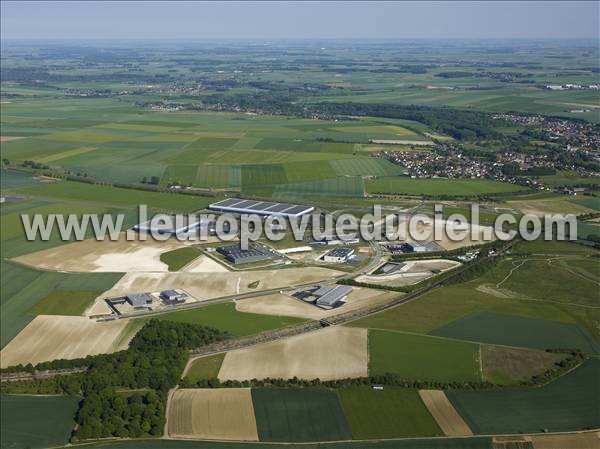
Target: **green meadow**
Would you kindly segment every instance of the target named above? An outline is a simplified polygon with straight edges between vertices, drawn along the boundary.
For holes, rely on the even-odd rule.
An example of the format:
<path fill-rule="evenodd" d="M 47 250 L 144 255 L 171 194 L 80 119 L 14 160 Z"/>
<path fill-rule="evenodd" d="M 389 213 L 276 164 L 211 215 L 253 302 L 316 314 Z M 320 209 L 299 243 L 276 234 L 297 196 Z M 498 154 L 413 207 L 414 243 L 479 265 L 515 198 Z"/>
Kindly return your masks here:
<path fill-rule="evenodd" d="M 600 394 L 600 359 L 590 359 L 576 369 L 546 385 L 536 388 L 524 389 L 520 388 L 491 391 L 450 391 L 446 393 L 450 401 L 475 433 L 486 433 L 555 432 L 598 428 L 600 424 L 600 411 L 597 400 Z"/>
<path fill-rule="evenodd" d="M 212 305 L 186 310 L 176 311 L 158 315 L 156 317 L 157 319 L 196 324 L 214 327 L 222 330 L 227 331 L 236 336 L 244 336 L 303 322 L 304 319 L 289 317 L 265 315 L 239 312 L 235 310 L 235 303 L 227 303 Z M 135 319 L 135 321 L 144 320 L 148 318 Z"/>
<path fill-rule="evenodd" d="M 431 335 L 484 343 L 544 349 L 565 348 L 563 349 L 577 348 L 585 352 L 599 354 L 600 350 L 598 344 L 589 333 L 576 324 L 506 315 L 490 312 L 479 312 L 454 321 L 432 331 Z"/>
<path fill-rule="evenodd" d="M 261 388 L 252 390 L 252 399 L 257 425 L 259 441 L 287 441 L 291 442 L 314 441 L 348 440 L 353 438 L 342 407 L 334 390 L 325 389 L 293 389 Z"/>
<path fill-rule="evenodd" d="M 366 181 L 367 193 L 381 193 L 403 195 L 449 196 L 465 197 L 521 191 L 525 189 L 521 186 L 488 180 L 437 179 L 412 179 L 408 177 L 384 177 Z"/>
<path fill-rule="evenodd" d="M 75 416 L 80 398 L 65 396 L 32 396 L 2 395 L 0 403 L 2 412 L 1 429 L 1 447 L 9 449 L 32 449 L 62 446 L 68 443 L 75 424 Z"/>
<path fill-rule="evenodd" d="M 405 379 L 445 381 L 481 381 L 481 374 L 479 345 L 471 343 L 461 342 L 426 336 L 369 329 L 369 374 L 374 375 L 382 375 L 388 373 L 393 373 Z"/>
<path fill-rule="evenodd" d="M 370 439 L 424 436 L 442 436 L 442 432 L 419 397 L 417 390 L 392 387 L 386 387 L 382 390 L 374 390 L 369 386 L 356 386 L 336 390 L 354 439 Z"/>

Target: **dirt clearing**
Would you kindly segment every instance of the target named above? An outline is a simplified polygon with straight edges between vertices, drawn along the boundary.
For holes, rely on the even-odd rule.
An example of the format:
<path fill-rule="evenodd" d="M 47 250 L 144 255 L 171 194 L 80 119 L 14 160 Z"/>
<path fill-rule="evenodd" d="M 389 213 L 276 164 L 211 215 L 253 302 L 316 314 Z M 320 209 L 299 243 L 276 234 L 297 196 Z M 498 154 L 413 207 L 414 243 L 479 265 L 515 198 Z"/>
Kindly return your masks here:
<path fill-rule="evenodd" d="M 91 355 L 113 352 L 127 347 L 129 339 L 119 339 L 129 320 L 120 320 L 97 322 L 86 317 L 47 315 L 39 315 L 32 321 L 0 352 L 1 368 L 21 364 L 36 363 L 58 359 L 70 359 L 81 358 Z"/>
<path fill-rule="evenodd" d="M 398 287 L 415 284 L 433 276 L 454 268 L 460 266 L 461 262 L 441 259 L 435 259 L 431 260 L 421 260 L 398 263 L 396 267 L 387 273 L 358 276 L 357 281 L 362 282 L 393 287 Z"/>
<path fill-rule="evenodd" d="M 218 273 L 229 272 L 229 270 L 223 265 L 214 260 L 208 256 L 202 255 L 183 268 L 182 271 L 190 273 Z"/>
<path fill-rule="evenodd" d="M 250 388 L 229 388 L 227 389 L 178 389 L 172 396 L 168 413 L 168 434 L 173 437 L 210 439 L 215 440 L 233 440 L 258 441 L 257 426 L 252 401 Z"/>
<path fill-rule="evenodd" d="M 534 449 L 596 449 L 600 447 L 600 432 L 595 431 L 593 432 L 589 432 L 549 435 L 539 435 L 528 437 L 528 439 L 532 442 Z"/>
<path fill-rule="evenodd" d="M 351 311 L 356 309 L 384 303 L 399 295 L 398 293 L 382 292 L 384 291 L 365 288 L 354 288 L 352 292 L 347 296 L 345 305 L 330 310 L 326 310 L 303 301 L 284 294 L 279 293 L 253 298 L 236 301 L 236 310 L 243 312 L 269 315 L 284 316 L 289 316 L 312 319 L 320 319 Z"/>
<path fill-rule="evenodd" d="M 446 436 L 467 436 L 474 435 L 466 423 L 458 413 L 447 398 L 444 392 L 440 390 L 419 390 L 419 394 L 423 402 Z"/>
<path fill-rule="evenodd" d="M 297 336 L 244 349 L 232 351 L 226 354 L 218 376 L 220 380 L 240 380 L 272 378 L 291 378 L 295 376 L 299 378 L 329 380 L 350 377 L 363 377 L 368 375 L 367 329 L 333 326 L 320 330 Z"/>
<path fill-rule="evenodd" d="M 145 241 L 125 241 L 125 234 L 121 233 L 118 241 L 88 239 L 83 241 L 71 243 L 21 256 L 14 259 L 18 262 L 37 268 L 55 271 L 82 272 L 168 272 L 168 266 L 160 261 L 160 254 L 185 246 L 174 238 L 163 242 L 156 241 L 151 238 Z"/>
<path fill-rule="evenodd" d="M 138 292 L 156 292 L 171 289 L 183 289 L 199 301 L 249 292 L 272 289 L 282 289 L 292 285 L 328 280 L 341 273 L 337 271 L 324 268 L 312 267 L 303 267 L 278 270 L 264 270 L 233 272 L 203 273 L 178 272 L 150 273 L 129 273 L 122 277 L 114 287 L 96 299 L 95 303 L 86 313 L 91 315 L 111 313 L 103 298 Z M 256 281 L 260 281 L 258 289 L 247 287 Z"/>
<path fill-rule="evenodd" d="M 25 137 L 19 136 L 0 136 L 0 142 L 7 142 L 22 139 L 26 138 Z"/>

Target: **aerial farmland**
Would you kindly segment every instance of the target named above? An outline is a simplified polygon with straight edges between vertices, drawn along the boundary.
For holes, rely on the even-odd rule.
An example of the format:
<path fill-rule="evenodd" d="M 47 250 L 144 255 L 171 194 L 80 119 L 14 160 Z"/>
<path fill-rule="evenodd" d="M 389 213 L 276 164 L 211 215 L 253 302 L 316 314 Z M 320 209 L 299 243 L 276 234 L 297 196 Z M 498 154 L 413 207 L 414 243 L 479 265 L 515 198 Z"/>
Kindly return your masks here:
<path fill-rule="evenodd" d="M 600 445 L 600 153 L 598 4 L 575 2 L 568 10 L 581 24 L 567 36 L 571 23 L 547 27 L 567 14 L 565 2 L 502 5 L 535 26 L 520 33 L 534 38 L 520 40 L 497 19 L 503 14 L 494 3 L 468 8 L 460 2 L 406 4 L 402 2 L 337 4 L 298 3 L 231 5 L 196 2 L 183 4 L 82 2 L 38 4 L 8 1 L 2 4 L 2 59 L 0 91 L 0 358 L 1 448 L 227 449 L 368 448 L 413 449 L 597 449 Z M 316 30 L 311 39 L 292 39 L 307 16 Z M 441 21 L 434 36 L 424 35 L 423 17 Z M 357 39 L 328 38 L 337 26 Z M 451 15 L 470 39 L 452 34 Z M 112 32 L 98 36 L 90 17 Z M 136 23 L 128 37 L 120 30 Z M 354 221 L 355 233 L 342 232 Z"/>

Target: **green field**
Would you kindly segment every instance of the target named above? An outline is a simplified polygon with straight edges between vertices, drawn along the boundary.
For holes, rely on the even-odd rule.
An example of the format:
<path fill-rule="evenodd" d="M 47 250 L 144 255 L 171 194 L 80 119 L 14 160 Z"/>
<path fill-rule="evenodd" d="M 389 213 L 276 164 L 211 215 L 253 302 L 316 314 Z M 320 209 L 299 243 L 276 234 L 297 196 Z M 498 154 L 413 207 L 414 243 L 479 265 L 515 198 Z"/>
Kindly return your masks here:
<path fill-rule="evenodd" d="M 239 312 L 235 310 L 235 306 L 232 301 L 231 303 L 219 304 L 172 312 L 156 315 L 157 319 L 167 320 L 179 322 L 198 324 L 215 327 L 219 329 L 227 331 L 237 336 L 249 335 L 290 325 L 300 323 L 306 321 L 302 319 L 290 317 L 264 315 Z"/>
<path fill-rule="evenodd" d="M 0 296 L 1 342 L 2 348 L 23 329 L 34 317 L 38 310 L 54 312 L 60 312 L 62 302 L 67 312 L 79 311 L 83 305 L 78 299 L 77 307 L 70 302 L 72 298 L 70 293 L 66 297 L 54 292 L 86 292 L 85 297 L 89 299 L 93 295 L 97 296 L 109 289 L 123 276 L 119 273 L 64 273 L 40 271 L 2 260 L 1 265 L 2 274 L 0 285 Z M 40 309 L 35 309 L 38 302 Z"/>
<path fill-rule="evenodd" d="M 221 366 L 226 353 L 222 353 L 197 359 L 193 361 L 186 375 L 187 379 L 191 382 L 197 382 L 200 380 L 217 378 Z"/>
<path fill-rule="evenodd" d="M 168 265 L 169 271 L 178 271 L 182 268 L 201 255 L 201 251 L 194 247 L 186 247 L 163 253 L 160 256 L 160 260 L 164 263 Z"/>
<path fill-rule="evenodd" d="M 215 201 L 215 198 L 160 192 L 152 192 L 68 181 L 61 181 L 47 184 L 17 189 L 16 192 L 29 195 L 34 197 L 65 200 L 75 200 L 111 206 L 130 206 L 134 207 L 144 204 L 150 209 L 168 212 L 191 212 L 199 210 L 205 207 L 210 203 Z"/>
<path fill-rule="evenodd" d="M 425 436 L 439 436 L 444 435 L 422 402 L 416 390 L 391 387 L 386 387 L 382 390 L 374 390 L 368 386 L 356 386 L 337 390 L 343 409 L 354 439 L 367 439 L 390 438 Z"/>
<path fill-rule="evenodd" d="M 38 236 L 32 241 L 27 240 L 23 225 L 21 214 L 27 214 L 32 221 L 35 214 L 39 214 L 45 219 L 51 214 L 62 215 L 66 222 L 68 214 L 74 214 L 80 217 L 84 214 L 110 214 L 114 217 L 115 210 L 90 203 L 61 203 L 36 199 L 31 199 L 2 204 L 0 215 L 0 224 L 2 231 L 0 238 L 1 243 L 0 252 L 4 258 L 13 257 L 67 243 L 61 238 L 57 225 L 53 228 L 48 241 L 44 241 Z M 123 222 L 127 224 L 132 222 L 133 214 L 128 210 L 118 211 L 125 214 Z M 93 229 L 91 225 L 86 232 L 86 238 L 93 236 Z M 71 236 L 71 241 L 75 241 L 75 237 Z"/>
<path fill-rule="evenodd" d="M 576 324 L 506 315 L 490 312 L 478 312 L 459 319 L 434 330 L 429 334 L 445 337 L 492 344 L 542 349 L 559 348 L 577 348 L 585 352 L 599 354 L 600 349 L 590 334 Z"/>
<path fill-rule="evenodd" d="M 88 306 L 90 306 L 99 293 L 98 291 L 75 291 L 55 290 L 49 294 L 33 306 L 28 312 L 34 315 L 82 315 Z"/>
<path fill-rule="evenodd" d="M 335 391 L 324 389 L 264 389 L 252 389 L 252 398 L 260 441 L 288 441 L 292 442 L 313 441 L 346 440 L 351 439 L 352 435 Z"/>
<path fill-rule="evenodd" d="M 1 448 L 6 449 L 47 448 L 47 447 L 62 446 L 68 443 L 72 430 L 75 425 L 75 414 L 78 407 L 79 399 L 74 397 L 60 396 L 25 396 L 1 395 L 0 400 L 2 413 L 1 428 Z"/>
<path fill-rule="evenodd" d="M 600 397 L 600 359 L 591 359 L 578 368 L 547 385 L 536 388 L 505 389 L 494 391 L 450 391 L 446 393 L 452 403 L 475 433 L 507 433 L 557 431 L 564 431 L 578 429 L 590 429 L 600 427 L 600 410 L 598 406 L 598 397 Z"/>
<path fill-rule="evenodd" d="M 370 329 L 369 334 L 369 371 L 371 375 L 394 373 L 403 378 L 409 379 L 447 381 L 481 381 L 481 372 L 479 356 L 479 345 L 475 344 L 441 339 L 425 336 Z"/>
<path fill-rule="evenodd" d="M 344 449 L 348 448 L 365 449 L 491 449 L 492 439 L 488 437 L 470 437 L 468 438 L 437 438 L 433 439 L 427 438 L 400 440 L 366 441 L 355 442 L 351 441 L 336 442 L 308 443 L 261 443 L 202 441 L 168 440 L 153 439 L 149 440 L 135 440 L 112 442 L 98 442 L 92 447 L 118 449 L 252 449 Z"/>
<path fill-rule="evenodd" d="M 431 179 L 413 179 L 406 177 L 384 177 L 366 181 L 366 188 L 368 193 L 378 193 L 435 196 L 451 196 L 466 197 L 490 194 L 513 192 L 525 189 L 517 185 L 488 180 Z"/>
<path fill-rule="evenodd" d="M 387 329 L 426 334 L 451 322 L 477 312 L 488 312 L 578 325 L 589 333 L 596 341 L 600 341 L 600 331 L 596 324 L 600 319 L 600 310 L 593 306 L 596 287 L 590 279 L 595 279 L 598 264 L 594 255 L 599 253 L 595 249 L 574 243 L 538 240 L 516 244 L 511 250 L 512 259 L 504 258 L 482 276 L 461 284 L 444 286 L 427 293 L 416 300 L 354 322 L 353 326 L 377 329 Z M 522 260 L 521 255 L 532 259 L 509 274 Z M 580 329 L 572 327 L 574 339 L 579 342 Z M 544 282 L 531 282 L 531 279 L 540 279 Z M 544 258 L 552 259 L 550 264 Z"/>

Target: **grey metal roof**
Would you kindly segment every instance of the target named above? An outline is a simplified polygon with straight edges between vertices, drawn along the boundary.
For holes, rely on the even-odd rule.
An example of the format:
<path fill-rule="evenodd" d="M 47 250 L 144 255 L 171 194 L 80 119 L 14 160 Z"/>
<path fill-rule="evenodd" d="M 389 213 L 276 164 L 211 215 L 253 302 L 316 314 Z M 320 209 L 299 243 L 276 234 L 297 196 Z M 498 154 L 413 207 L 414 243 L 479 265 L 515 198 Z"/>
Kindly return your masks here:
<path fill-rule="evenodd" d="M 135 307 L 138 306 L 144 306 L 148 304 L 148 303 L 152 301 L 152 299 L 150 295 L 146 293 L 137 293 L 133 294 L 128 294 L 126 297 L 128 301 L 131 305 Z"/>
<path fill-rule="evenodd" d="M 333 306 L 336 304 L 346 296 L 352 291 L 352 287 L 344 285 L 338 285 L 332 288 L 332 289 L 316 300 L 318 305 Z"/>
<path fill-rule="evenodd" d="M 187 297 L 187 294 L 182 292 L 178 292 L 175 290 L 169 289 L 171 290 L 166 290 L 161 292 L 160 295 L 162 296 L 175 297 L 173 296 L 180 297 Z"/>

